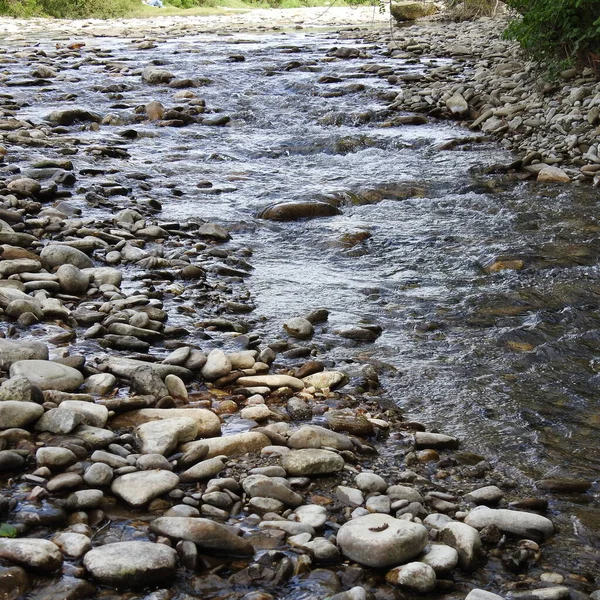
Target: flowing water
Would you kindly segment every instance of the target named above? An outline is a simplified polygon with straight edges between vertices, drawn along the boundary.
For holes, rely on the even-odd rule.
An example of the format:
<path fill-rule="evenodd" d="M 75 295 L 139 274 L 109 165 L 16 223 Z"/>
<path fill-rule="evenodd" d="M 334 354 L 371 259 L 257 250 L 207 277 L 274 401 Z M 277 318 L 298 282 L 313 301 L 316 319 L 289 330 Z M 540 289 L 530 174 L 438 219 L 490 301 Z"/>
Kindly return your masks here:
<path fill-rule="evenodd" d="M 106 159 L 102 166 L 116 169 L 112 179 L 120 182 L 128 171 L 143 171 L 152 174 L 151 196 L 163 202 L 162 219 L 183 221 L 198 216 L 230 228 L 236 244 L 251 249 L 253 270 L 248 282 L 258 317 L 267 317 L 258 329 L 267 342 L 282 337 L 282 320 L 323 306 L 331 311 L 327 332 L 318 341 L 339 364 L 370 361 L 383 367 L 382 379 L 388 395 L 411 417 L 460 437 L 470 448 L 497 459 L 522 483 L 549 476 L 582 477 L 596 481 L 600 467 L 598 392 L 600 385 L 600 295 L 597 191 L 588 188 L 545 186 L 482 174 L 485 166 L 513 159 L 494 142 L 473 138 L 446 151 L 440 145 L 472 134 L 457 124 L 431 121 L 427 124 L 394 126 L 386 110 L 395 89 L 386 76 L 421 72 L 430 59 L 408 63 L 380 55 L 386 44 L 370 44 L 324 31 L 294 31 L 265 34 L 203 35 L 167 40 L 154 49 L 134 52 L 128 39 L 88 40 L 87 54 L 100 47 L 96 61 L 63 63 L 64 73 L 79 79 L 36 92 L 35 102 L 19 114 L 37 121 L 52 109 L 65 105 L 65 94 L 77 93 L 75 104 L 105 113 L 126 114 L 154 99 L 173 106 L 172 89 L 142 85 L 139 76 L 120 76 L 118 70 L 142 68 L 155 59 L 182 78 L 210 78 L 211 84 L 196 90 L 208 105 L 232 117 L 228 127 L 159 128 L 148 123 L 135 126 L 139 138 L 129 143 L 116 135 L 124 126 L 81 132 L 77 136 L 94 143 L 119 143 L 132 155 L 127 161 Z M 343 199 L 341 216 L 285 223 L 257 219 L 256 213 L 271 202 L 321 199 L 332 196 Z M 576 532 L 597 530 L 597 486 L 584 496 L 554 501 L 571 515 Z M 334 331 L 363 322 L 381 325 L 384 333 L 371 345 L 342 340 Z M 323 60 L 331 47 L 356 47 L 370 56 L 348 60 Z M 498 258 L 523 261 L 523 269 L 486 273 L 481 265 Z M 128 85 L 121 98 L 97 91 L 116 82 Z M 196 187 L 204 179 L 214 184 L 209 190 Z M 329 83 L 318 82 L 325 75 L 339 78 Z M 81 91 L 81 80 L 88 82 L 88 92 Z M 366 67 L 380 65 L 379 75 Z M 50 53 L 53 43 L 41 43 Z"/>

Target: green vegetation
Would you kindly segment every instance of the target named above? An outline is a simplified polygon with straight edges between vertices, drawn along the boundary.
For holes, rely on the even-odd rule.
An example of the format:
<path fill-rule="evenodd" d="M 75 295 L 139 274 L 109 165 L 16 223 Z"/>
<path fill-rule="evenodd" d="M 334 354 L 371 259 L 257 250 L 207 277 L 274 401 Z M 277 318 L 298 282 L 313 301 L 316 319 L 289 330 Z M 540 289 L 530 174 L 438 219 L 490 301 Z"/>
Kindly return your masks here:
<path fill-rule="evenodd" d="M 600 73 L 600 17 L 598 0 L 506 0 L 506 4 L 519 13 L 519 17 L 512 20 L 505 34 L 508 38 L 517 40 L 530 56 L 554 73 L 572 65 L 592 67 L 598 77 Z"/>
<path fill-rule="evenodd" d="M 177 15 L 191 15 L 217 13 L 224 8 L 230 9 L 275 8 L 293 8 L 307 6 L 326 6 L 326 0 L 164 0 L 165 7 L 160 9 L 142 4 L 140 0 L 0 0 L 0 15 L 22 18 L 37 16 L 61 18 L 102 18 L 125 17 L 150 17 L 159 14 L 168 16 Z M 341 6 L 361 4 L 369 4 L 374 0 L 335 0 L 335 4 Z"/>

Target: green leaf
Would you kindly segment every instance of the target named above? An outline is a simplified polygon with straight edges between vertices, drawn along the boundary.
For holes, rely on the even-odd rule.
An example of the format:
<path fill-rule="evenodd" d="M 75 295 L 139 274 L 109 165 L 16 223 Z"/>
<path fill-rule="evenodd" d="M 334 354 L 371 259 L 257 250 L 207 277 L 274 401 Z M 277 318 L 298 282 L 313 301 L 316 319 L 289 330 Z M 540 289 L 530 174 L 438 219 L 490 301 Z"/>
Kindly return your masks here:
<path fill-rule="evenodd" d="M 7 537 L 12 538 L 17 537 L 17 529 L 13 526 L 9 524 L 4 523 L 0 523 L 0 538 L 3 537 Z"/>

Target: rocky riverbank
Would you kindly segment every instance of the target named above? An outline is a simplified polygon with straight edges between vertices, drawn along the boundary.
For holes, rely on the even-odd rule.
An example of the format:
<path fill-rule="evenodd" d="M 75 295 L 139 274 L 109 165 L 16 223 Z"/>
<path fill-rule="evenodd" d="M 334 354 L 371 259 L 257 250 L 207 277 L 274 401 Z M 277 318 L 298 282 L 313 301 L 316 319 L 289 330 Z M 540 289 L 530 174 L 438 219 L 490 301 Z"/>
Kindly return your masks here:
<path fill-rule="evenodd" d="M 513 164 L 497 166 L 498 171 L 516 170 L 525 177 L 552 182 L 592 182 L 596 186 L 600 184 L 600 163 L 598 140 L 600 121 L 600 85 L 589 68 L 579 73 L 575 68 L 562 72 L 557 81 L 552 82 L 533 64 L 526 61 L 516 43 L 502 39 L 502 33 L 508 22 L 504 19 L 481 18 L 473 22 L 452 23 L 443 19 L 423 21 L 388 32 L 369 35 L 368 40 L 387 43 L 387 55 L 402 60 L 421 64 L 424 68 L 402 75 L 381 73 L 399 90 L 389 109 L 414 113 L 423 113 L 432 117 L 463 121 L 468 128 L 496 139 L 518 157 Z"/>
<path fill-rule="evenodd" d="M 369 361 L 336 365 L 319 341 L 328 329 L 328 310 L 318 310 L 281 322 L 280 338 L 264 337 L 261 319 L 254 317 L 251 291 L 252 249 L 238 246 L 235 234 L 200 214 L 181 223 L 162 219 L 156 175 L 136 158 L 136 140 L 193 126 L 206 137 L 232 122 L 225 107 L 209 105 L 198 91 L 207 82 L 182 78 L 157 61 L 132 69 L 123 50 L 116 56 L 101 45 L 57 38 L 55 49 L 24 42 L 22 31 L 5 46 L 1 126 L 4 140 L 0 214 L 0 305 L 2 309 L 0 412 L 0 598 L 144 598 L 155 600 L 226 597 L 259 600 L 325 597 L 340 600 L 404 598 L 419 594 L 490 600 L 500 597 L 548 599 L 583 598 L 596 589 L 595 576 L 546 559 L 546 552 L 556 543 L 564 517 L 547 508 L 553 493 L 585 494 L 589 481 L 547 479 L 526 490 L 452 437 L 406 420 L 380 387 L 377 370 Z M 90 64 L 114 79 L 94 92 L 110 97 L 115 112 L 102 115 L 82 100 L 37 118 L 22 118 L 46 92 L 64 104 L 73 100 L 66 86 L 83 83 L 79 70 Z M 261 216 L 275 220 L 336 214 L 341 210 L 327 203 L 271 207 Z M 369 344 L 382 333 L 378 325 L 358 323 L 334 332 L 340 343 Z M 181 23 L 154 39 L 137 37 L 126 51 L 144 53 L 187 27 Z M 179 181 L 169 180 L 160 191 L 185 200 Z M 323 54 L 323 62 L 349 59 L 335 49 Z M 175 106 L 155 100 L 157 89 L 168 92 Z M 197 190 L 215 189 L 211 181 L 197 181 Z M 144 104 L 127 102 L 141 88 Z M 366 53 L 349 50 L 354 57 L 366 60 Z"/>

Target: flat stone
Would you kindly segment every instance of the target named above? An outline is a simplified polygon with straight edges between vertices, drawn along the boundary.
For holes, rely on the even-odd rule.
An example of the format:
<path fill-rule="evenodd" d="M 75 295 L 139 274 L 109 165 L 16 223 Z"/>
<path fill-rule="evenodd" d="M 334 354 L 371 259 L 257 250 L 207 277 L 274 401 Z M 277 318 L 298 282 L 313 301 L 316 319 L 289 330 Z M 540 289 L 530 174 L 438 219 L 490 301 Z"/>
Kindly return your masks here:
<path fill-rule="evenodd" d="M 65 468 L 77 462 L 77 457 L 72 451 L 67 448 L 59 447 L 40 447 L 36 453 L 36 462 L 38 467 L 47 467 L 51 469 L 56 469 Z"/>
<path fill-rule="evenodd" d="M 361 506 L 364 502 L 364 496 L 362 492 L 358 489 L 346 486 L 338 486 L 336 489 L 336 496 L 344 505 L 348 506 L 357 507 Z"/>
<path fill-rule="evenodd" d="M 89 426 L 101 428 L 105 426 L 109 415 L 108 409 L 102 405 L 80 400 L 64 400 L 59 406 L 58 410 L 69 411 L 80 415 L 82 419 L 81 422 Z"/>
<path fill-rule="evenodd" d="M 537 176 L 537 181 L 542 182 L 570 183 L 570 177 L 563 170 L 558 167 L 554 166 L 547 166 L 540 170 Z"/>
<path fill-rule="evenodd" d="M 345 556 L 363 565 L 378 568 L 387 567 L 403 563 L 415 557 L 422 552 L 428 542 L 428 534 L 426 529 L 421 525 L 382 514 L 372 514 L 354 519 L 342 525 L 337 534 L 337 542 Z"/>
<path fill-rule="evenodd" d="M 221 455 L 229 456 L 233 456 L 245 454 L 249 452 L 260 452 L 261 449 L 271 444 L 270 439 L 264 434 L 252 431 L 216 438 L 212 438 L 186 443 L 180 446 L 179 450 L 186 453 L 194 449 L 199 446 L 204 446 L 208 447 L 207 457 L 210 458 Z"/>
<path fill-rule="evenodd" d="M 52 540 L 61 550 L 67 556 L 74 558 L 81 558 L 84 554 L 90 550 L 92 546 L 89 537 L 83 534 L 70 532 L 64 532 L 56 535 Z"/>
<path fill-rule="evenodd" d="M 174 419 L 185 418 L 193 420 L 197 427 L 197 437 L 201 437 L 206 438 L 220 435 L 221 429 L 221 422 L 218 416 L 210 410 L 198 408 L 179 408 L 159 409 L 148 408 L 130 411 L 121 414 L 112 419 L 110 423 L 111 427 L 118 429 L 121 428 L 138 426 L 144 423 L 167 419 Z"/>
<path fill-rule="evenodd" d="M 306 376 L 302 380 L 304 383 L 305 387 L 313 387 L 319 391 L 326 389 L 334 390 L 348 383 L 349 379 L 345 373 L 338 371 L 325 371 Z"/>
<path fill-rule="evenodd" d="M 282 502 L 287 506 L 296 507 L 301 505 L 303 500 L 301 496 L 279 481 L 275 478 L 271 478 L 264 475 L 250 475 L 243 480 L 242 487 L 249 497 L 260 497 L 273 498 Z"/>
<path fill-rule="evenodd" d="M 341 456 L 331 451 L 311 448 L 292 451 L 282 459 L 282 466 L 290 476 L 300 476 L 323 475 L 333 473 L 340 471 L 344 468 L 345 462 Z"/>
<path fill-rule="evenodd" d="M 302 391 L 304 388 L 304 383 L 300 380 L 294 377 L 286 375 L 257 375 L 255 376 L 245 376 L 237 379 L 236 384 L 242 387 L 259 387 L 264 386 L 274 390 L 283 387 L 288 387 L 294 391 Z"/>
<path fill-rule="evenodd" d="M 180 479 L 182 483 L 193 483 L 216 476 L 219 473 L 227 466 L 222 457 L 214 457 L 209 459 L 201 461 L 180 474 Z"/>
<path fill-rule="evenodd" d="M 175 474 L 171 472 L 163 470 L 155 470 L 130 473 L 122 476 L 115 479 L 111 486 L 112 492 L 120 498 L 132 506 L 137 507 L 143 506 L 155 498 L 167 493 L 174 489 L 179 483 L 179 477 Z"/>
<path fill-rule="evenodd" d="M 73 391 L 80 387 L 84 380 L 83 375 L 77 370 L 71 367 L 55 362 L 44 360 L 22 360 L 12 363 L 9 369 L 10 377 L 21 375 L 25 377 L 34 385 L 43 390 Z"/>
<path fill-rule="evenodd" d="M 139 449 L 142 454 L 161 454 L 166 456 L 172 454 L 180 443 L 191 441 L 197 437 L 198 433 L 198 426 L 195 420 L 185 417 L 181 417 L 170 419 L 163 419 L 156 421 L 151 421 L 142 424 L 137 427 L 134 432 L 140 442 Z"/>
<path fill-rule="evenodd" d="M 86 569 L 94 579 L 103 584 L 125 589 L 138 587 L 143 588 L 164 583 L 175 575 L 177 560 L 177 554 L 175 550 L 163 544 L 140 541 L 129 541 L 107 544 L 90 550 L 85 556 L 83 563 Z"/>
<path fill-rule="evenodd" d="M 230 529 L 209 519 L 188 517 L 159 517 L 150 523 L 150 528 L 154 533 L 178 540 L 184 540 L 193 542 L 202 550 L 207 550 L 211 553 L 240 556 L 251 556 L 255 553 L 249 542 L 233 533 Z"/>
<path fill-rule="evenodd" d="M 53 543 L 45 539 L 31 538 L 12 539 L 10 538 L 0 538 L 0 558 L 32 570 L 47 573 L 52 573 L 61 567 L 63 560 L 63 556 L 59 548 Z"/>
<path fill-rule="evenodd" d="M 528 512 L 505 509 L 491 509 L 485 506 L 479 506 L 471 511 L 465 519 L 465 523 L 477 529 L 481 529 L 489 525 L 495 525 L 505 533 L 537 541 L 542 541 L 547 539 L 553 535 L 554 531 L 554 527 L 551 521 L 543 516 Z"/>
<path fill-rule="evenodd" d="M 321 528 L 327 520 L 327 509 L 322 506 L 314 504 L 310 504 L 308 505 L 304 505 L 296 508 L 292 514 L 293 518 L 299 522 L 309 525 L 315 529 Z"/>
<path fill-rule="evenodd" d="M 355 479 L 356 486 L 363 492 L 368 494 L 374 492 L 385 493 L 388 488 L 387 484 L 382 477 L 374 473 L 363 472 L 358 474 Z"/>
<path fill-rule="evenodd" d="M 288 446 L 295 449 L 331 447 L 340 450 L 351 450 L 353 446 L 352 442 L 348 436 L 338 433 L 332 431 L 319 426 L 305 425 L 293 433 L 288 440 Z"/>
<path fill-rule="evenodd" d="M 490 505 L 497 504 L 504 496 L 504 494 L 500 488 L 492 485 L 479 488 L 465 495 L 464 499 L 470 502 L 472 502 L 478 505 L 484 504 L 485 505 Z"/>
<path fill-rule="evenodd" d="M 9 400 L 0 402 L 0 429 L 21 428 L 27 427 L 31 423 L 39 419 L 44 413 L 44 408 L 40 405 L 33 402 L 11 401 Z"/>
<path fill-rule="evenodd" d="M 314 331 L 312 323 L 306 319 L 301 317 L 295 317 L 286 321 L 283 326 L 284 330 L 292 337 L 299 339 L 308 339 L 313 335 Z"/>

